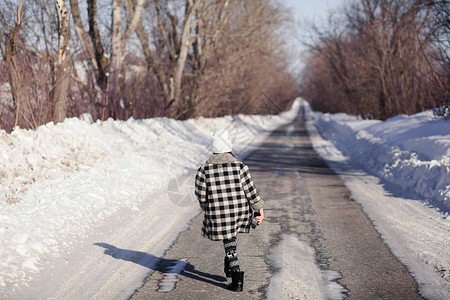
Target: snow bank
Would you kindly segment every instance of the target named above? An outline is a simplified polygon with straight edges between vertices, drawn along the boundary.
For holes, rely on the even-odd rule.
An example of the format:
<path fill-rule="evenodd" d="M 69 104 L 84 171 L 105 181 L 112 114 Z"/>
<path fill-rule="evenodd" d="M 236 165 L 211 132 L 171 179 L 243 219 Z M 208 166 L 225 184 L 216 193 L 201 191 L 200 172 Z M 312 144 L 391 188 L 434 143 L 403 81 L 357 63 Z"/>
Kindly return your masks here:
<path fill-rule="evenodd" d="M 299 102 L 295 102 L 290 111 L 274 116 L 247 116 L 241 115 L 210 119 L 201 118 L 181 121 L 165 118 L 119 121 L 92 122 L 90 116 L 84 116 L 80 119 L 72 118 L 56 125 L 50 123 L 40 127 L 34 131 L 18 129 L 9 134 L 0 130 L 0 295 L 11 295 L 29 284 L 39 273 L 50 257 L 57 257 L 88 236 L 92 229 L 124 208 L 139 210 L 137 205 L 149 200 L 147 196 L 161 189 L 167 191 L 167 183 L 181 174 L 192 174 L 210 154 L 210 135 L 217 129 L 228 128 L 234 138 L 234 152 L 242 158 L 261 142 L 274 129 L 293 120 L 297 115 Z"/>
<path fill-rule="evenodd" d="M 427 111 L 411 116 L 400 115 L 385 121 L 361 120 L 356 117 L 343 114 L 325 114 L 318 112 L 311 112 L 309 116 L 324 138 L 330 141 L 346 156 L 350 158 L 353 164 L 360 167 L 369 173 L 378 177 L 389 183 L 400 186 L 406 191 L 411 191 L 423 198 L 429 203 L 445 212 L 450 212 L 450 122 L 435 118 L 432 111 Z"/>

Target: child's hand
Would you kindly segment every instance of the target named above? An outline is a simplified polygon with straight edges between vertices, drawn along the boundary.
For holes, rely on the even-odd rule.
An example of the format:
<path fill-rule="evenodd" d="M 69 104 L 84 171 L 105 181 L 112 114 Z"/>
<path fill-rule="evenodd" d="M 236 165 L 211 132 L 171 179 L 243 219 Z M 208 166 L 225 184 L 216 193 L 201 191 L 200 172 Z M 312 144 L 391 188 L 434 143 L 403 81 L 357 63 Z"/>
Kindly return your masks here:
<path fill-rule="evenodd" d="M 263 208 L 259 209 L 258 211 L 260 214 L 260 216 L 256 216 L 255 218 L 257 222 L 258 225 L 261 224 L 262 220 L 263 222 L 264 216 Z"/>

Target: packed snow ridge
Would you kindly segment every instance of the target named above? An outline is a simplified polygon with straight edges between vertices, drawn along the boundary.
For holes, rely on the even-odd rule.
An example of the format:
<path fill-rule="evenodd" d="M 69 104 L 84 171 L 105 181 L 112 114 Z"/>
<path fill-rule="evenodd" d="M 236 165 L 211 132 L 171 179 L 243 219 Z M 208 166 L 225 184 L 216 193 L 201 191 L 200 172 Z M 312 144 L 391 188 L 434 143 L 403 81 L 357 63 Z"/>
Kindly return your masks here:
<path fill-rule="evenodd" d="M 324 139 L 331 141 L 342 154 L 350 159 L 353 164 L 391 184 L 401 187 L 403 192 L 408 191 L 414 192 L 410 196 L 424 201 L 446 213 L 450 212 L 450 121 L 435 117 L 430 110 L 412 116 L 400 115 L 384 121 L 374 120 L 362 120 L 357 117 L 344 114 L 326 114 L 318 112 L 310 113 L 310 117 Z"/>

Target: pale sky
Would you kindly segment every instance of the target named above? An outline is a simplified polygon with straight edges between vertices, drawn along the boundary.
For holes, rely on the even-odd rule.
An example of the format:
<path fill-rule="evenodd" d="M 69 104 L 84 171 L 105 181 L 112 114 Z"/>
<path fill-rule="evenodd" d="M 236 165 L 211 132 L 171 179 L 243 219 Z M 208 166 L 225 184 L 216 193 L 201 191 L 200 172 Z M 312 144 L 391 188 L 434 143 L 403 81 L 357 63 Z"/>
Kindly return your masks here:
<path fill-rule="evenodd" d="M 306 19 L 320 21 L 318 20 L 326 18 L 327 14 L 330 9 L 332 10 L 337 8 L 343 5 L 344 1 L 342 0 L 282 0 L 287 6 L 292 8 L 298 20 L 302 20 Z"/>
<path fill-rule="evenodd" d="M 295 22 L 297 25 L 291 28 L 291 32 L 288 37 L 288 45 L 291 45 L 290 50 L 290 70 L 295 73 L 303 68 L 302 51 L 306 49 L 302 44 L 300 40 L 303 39 L 308 39 L 308 27 L 311 23 L 320 24 L 326 20 L 329 12 L 337 9 L 343 6 L 346 0 L 282 0 L 286 7 L 290 8 L 295 18 Z"/>

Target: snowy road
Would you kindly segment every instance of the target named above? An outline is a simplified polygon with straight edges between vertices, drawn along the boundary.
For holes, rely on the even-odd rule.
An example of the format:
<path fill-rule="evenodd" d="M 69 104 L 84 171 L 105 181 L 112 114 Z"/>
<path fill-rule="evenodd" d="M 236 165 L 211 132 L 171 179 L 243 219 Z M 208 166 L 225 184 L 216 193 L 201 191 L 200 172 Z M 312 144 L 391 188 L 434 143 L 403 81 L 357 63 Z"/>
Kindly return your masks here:
<path fill-rule="evenodd" d="M 350 199 L 348 191 L 339 176 L 329 169 L 320 157 L 314 152 L 303 123 L 298 121 L 279 128 L 253 153 L 244 160 L 249 166 L 257 186 L 266 202 L 266 221 L 249 235 L 240 234 L 238 238 L 238 252 L 245 275 L 245 292 L 238 297 L 245 299 L 342 299 L 347 289 L 350 300 L 374 297 L 387 297 L 393 299 L 421 299 L 417 292 L 417 285 L 406 269 L 391 253 L 371 224 L 360 205 Z M 180 235 L 177 241 L 157 265 L 146 265 L 151 273 L 142 289 L 138 290 L 132 299 L 209 299 L 213 294 L 215 299 L 228 299 L 235 294 L 224 289 L 226 282 L 223 272 L 223 250 L 220 242 L 212 242 L 200 236 L 202 215 L 193 220 L 191 228 Z M 133 249 L 117 249 L 111 256 L 120 256 Z M 342 276 L 338 281 L 346 286 L 338 284 L 334 280 Z"/>

